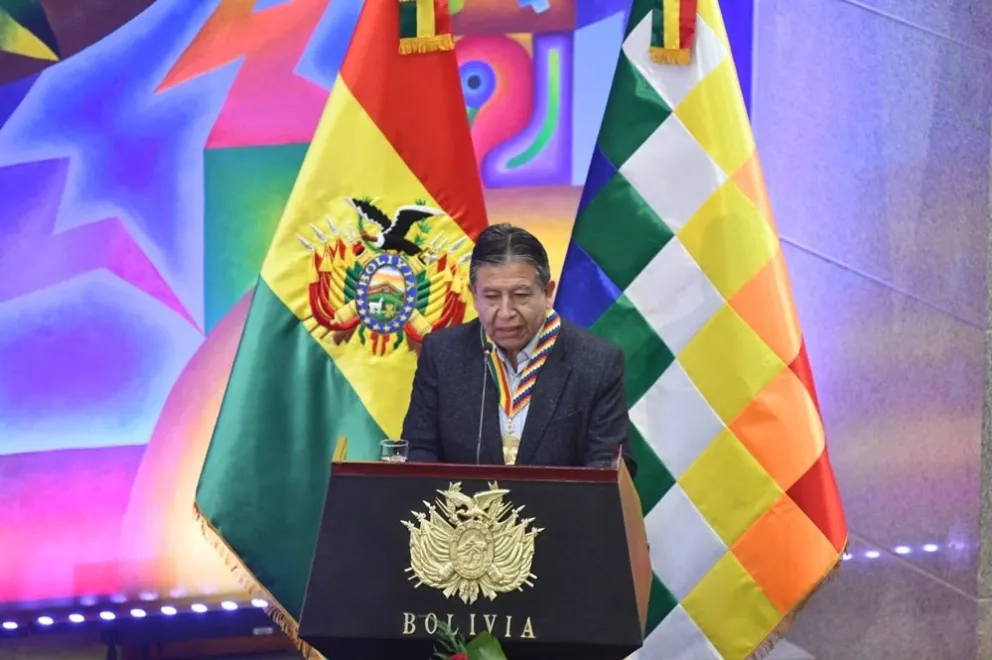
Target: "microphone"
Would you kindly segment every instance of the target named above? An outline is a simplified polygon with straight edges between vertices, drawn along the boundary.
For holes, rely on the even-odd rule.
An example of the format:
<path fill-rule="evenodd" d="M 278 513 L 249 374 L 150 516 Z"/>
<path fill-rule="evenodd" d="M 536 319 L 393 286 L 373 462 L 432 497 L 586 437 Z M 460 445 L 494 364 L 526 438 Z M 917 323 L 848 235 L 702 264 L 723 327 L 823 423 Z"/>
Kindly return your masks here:
<path fill-rule="evenodd" d="M 483 436 L 487 381 L 489 380 L 488 367 L 488 362 L 493 349 L 492 342 L 486 341 L 483 347 L 483 375 L 482 392 L 480 404 L 479 421 L 476 449 L 476 465 L 480 465 L 481 449 Z"/>

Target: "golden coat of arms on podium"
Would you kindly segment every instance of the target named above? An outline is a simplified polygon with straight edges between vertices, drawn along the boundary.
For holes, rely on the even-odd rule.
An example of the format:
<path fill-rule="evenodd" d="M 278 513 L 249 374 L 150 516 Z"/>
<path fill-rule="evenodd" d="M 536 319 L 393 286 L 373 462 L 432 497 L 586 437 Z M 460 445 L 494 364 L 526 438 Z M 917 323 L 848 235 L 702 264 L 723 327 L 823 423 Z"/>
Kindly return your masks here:
<path fill-rule="evenodd" d="M 406 521 L 401 522 L 410 532 L 410 567 L 406 569 L 418 587 L 424 585 L 441 590 L 447 598 L 456 595 L 466 604 L 474 603 L 480 594 L 492 601 L 500 594 L 532 586 L 536 576 L 530 572 L 534 556 L 536 537 L 543 529 L 531 526 L 535 519 L 519 517 L 524 506 L 514 507 L 503 499 L 510 492 L 494 482 L 489 484 L 489 489 L 470 496 L 463 493 L 458 481 L 439 493 L 434 504 L 426 502 L 427 512 L 412 512 L 417 524 Z"/>

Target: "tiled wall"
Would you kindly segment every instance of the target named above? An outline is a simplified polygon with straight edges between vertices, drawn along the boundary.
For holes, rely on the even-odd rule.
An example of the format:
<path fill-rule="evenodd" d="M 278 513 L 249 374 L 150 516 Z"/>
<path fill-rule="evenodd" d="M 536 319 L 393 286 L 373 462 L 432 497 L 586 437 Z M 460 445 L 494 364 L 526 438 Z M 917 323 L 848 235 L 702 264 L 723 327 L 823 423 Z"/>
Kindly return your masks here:
<path fill-rule="evenodd" d="M 989 215 L 989 171 L 992 106 L 992 0 L 756 0 L 753 122 L 816 378 L 832 456 L 851 529 L 850 555 L 839 578 L 811 601 L 788 638 L 818 659 L 854 660 L 975 659 L 978 609 L 979 511 L 983 354 Z"/>

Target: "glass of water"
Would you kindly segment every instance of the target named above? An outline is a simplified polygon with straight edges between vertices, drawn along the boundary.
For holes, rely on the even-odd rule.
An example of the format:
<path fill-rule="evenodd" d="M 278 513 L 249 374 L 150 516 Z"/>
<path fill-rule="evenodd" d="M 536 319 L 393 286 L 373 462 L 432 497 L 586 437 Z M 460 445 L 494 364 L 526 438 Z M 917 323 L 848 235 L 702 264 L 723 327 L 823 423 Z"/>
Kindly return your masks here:
<path fill-rule="evenodd" d="M 408 456 L 409 446 L 407 441 L 396 439 L 388 439 L 380 441 L 380 460 L 387 462 L 406 462 Z"/>

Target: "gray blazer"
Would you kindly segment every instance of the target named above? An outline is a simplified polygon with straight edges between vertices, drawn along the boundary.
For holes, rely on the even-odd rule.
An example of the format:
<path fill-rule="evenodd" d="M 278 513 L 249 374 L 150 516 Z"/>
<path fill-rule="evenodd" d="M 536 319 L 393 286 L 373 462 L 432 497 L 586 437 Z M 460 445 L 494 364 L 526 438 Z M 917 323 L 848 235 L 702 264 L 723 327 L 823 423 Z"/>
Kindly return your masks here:
<path fill-rule="evenodd" d="M 564 320 L 557 342 L 537 380 L 516 460 L 518 465 L 575 466 L 609 467 L 616 447 L 620 444 L 630 473 L 636 473 L 636 465 L 629 452 L 628 439 L 630 421 L 624 388 L 624 357 L 620 348 Z M 409 461 L 475 464 L 484 376 L 487 380 L 480 463 L 503 464 L 498 405 L 498 390 L 485 367 L 478 319 L 465 324 L 429 333 L 423 342 L 414 380 L 410 404 L 403 426 L 402 437 L 410 443 Z"/>

